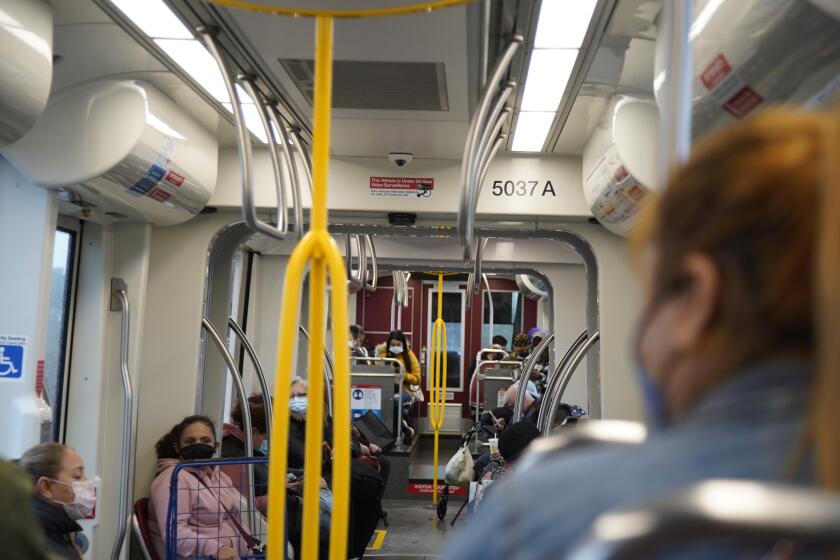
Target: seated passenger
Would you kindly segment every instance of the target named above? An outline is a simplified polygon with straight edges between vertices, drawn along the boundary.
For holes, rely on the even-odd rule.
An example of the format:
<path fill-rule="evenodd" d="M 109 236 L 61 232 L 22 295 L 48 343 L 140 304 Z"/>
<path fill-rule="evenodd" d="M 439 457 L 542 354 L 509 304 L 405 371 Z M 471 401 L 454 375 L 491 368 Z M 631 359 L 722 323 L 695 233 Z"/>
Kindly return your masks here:
<path fill-rule="evenodd" d="M 512 344 L 512 352 L 505 357 L 505 361 L 517 361 L 524 362 L 530 353 L 531 351 L 531 343 L 526 333 L 519 333 L 514 336 Z"/>
<path fill-rule="evenodd" d="M 368 349 L 364 346 L 365 332 L 361 325 L 353 324 L 349 328 L 349 339 L 348 343 L 351 357 L 365 357 L 369 356 Z"/>
<path fill-rule="evenodd" d="M 837 436 L 840 393 L 840 292 L 840 124 L 836 115 L 772 108 L 698 144 L 687 164 L 676 171 L 658 199 L 648 203 L 648 213 L 639 230 L 645 308 L 637 332 L 638 378 L 654 428 L 644 443 L 637 446 L 603 446 L 546 457 L 526 472 L 514 474 L 487 497 L 482 511 L 445 555 L 446 559 L 561 558 L 601 513 L 623 507 L 632 507 L 713 477 L 817 485 L 832 491 L 840 490 L 840 440 Z M 720 540 L 680 545 L 679 554 L 700 553 L 705 558 L 761 557 L 742 543 Z"/>
<path fill-rule="evenodd" d="M 361 447 L 358 441 L 353 441 L 351 448 L 351 475 L 349 529 L 348 557 L 352 559 L 364 557 L 365 550 L 375 530 L 382 511 L 382 504 L 381 500 L 384 484 L 381 477 L 370 463 L 362 459 Z"/>
<path fill-rule="evenodd" d="M 211 556 L 223 560 L 239 559 L 241 555 L 251 554 L 248 541 L 252 538 L 242 524 L 240 509 L 240 494 L 234 487 L 231 479 L 216 466 L 204 467 L 186 467 L 179 471 L 177 485 L 177 536 L 176 549 L 178 558 L 191 558 L 199 556 Z M 210 459 L 218 446 L 214 423 L 208 417 L 191 415 L 175 426 L 156 443 L 158 462 L 157 475 L 151 485 L 149 528 L 158 558 L 166 558 L 166 544 L 164 536 L 170 497 L 170 485 L 175 466 L 183 460 Z"/>
<path fill-rule="evenodd" d="M 232 423 L 224 423 L 221 453 L 222 458 L 243 458 L 247 456 L 246 451 L 243 416 L 241 405 L 238 401 L 231 413 Z M 255 457 L 267 457 L 268 441 L 266 437 L 266 416 L 263 404 L 253 404 L 252 400 L 262 403 L 262 396 L 249 398 L 249 406 L 252 429 L 252 443 Z M 267 505 L 268 464 L 254 464 L 254 486 L 257 508 L 265 514 Z M 247 465 L 230 465 L 222 468 L 242 494 L 247 496 Z"/>
<path fill-rule="evenodd" d="M 487 461 L 482 456 L 474 465 L 478 486 L 475 493 L 473 510 L 483 500 L 485 493 L 491 484 L 503 478 L 530 443 L 541 436 L 539 431 L 532 423 L 521 421 L 513 424 L 499 436 L 498 447 L 498 453 L 486 455 Z"/>
<path fill-rule="evenodd" d="M 376 347 L 376 357 L 385 357 L 399 360 L 403 365 L 405 370 L 404 379 L 401 389 L 403 406 L 407 408 L 411 402 L 412 394 L 411 385 L 419 386 L 421 382 L 421 371 L 419 362 L 413 352 L 409 347 L 403 331 L 396 330 L 389 332 L 387 342 Z M 393 430 L 396 434 L 397 412 L 396 408 L 398 399 L 395 394 L 395 409 Z M 408 425 L 408 415 L 403 415 L 404 427 L 408 427 L 407 433 L 413 433 L 413 429 Z"/>
<path fill-rule="evenodd" d="M 35 494 L 32 500 L 32 506 L 44 532 L 50 552 L 59 558 L 70 560 L 81 560 L 82 552 L 77 545 L 82 529 L 77 521 L 91 515 L 96 504 L 96 491 L 93 481 L 86 479 L 82 459 L 76 451 L 69 447 L 56 443 L 42 443 L 31 448 L 19 459 L 18 465 L 32 480 L 35 487 Z M 3 516 L 11 516 L 13 512 L 4 512 Z"/>

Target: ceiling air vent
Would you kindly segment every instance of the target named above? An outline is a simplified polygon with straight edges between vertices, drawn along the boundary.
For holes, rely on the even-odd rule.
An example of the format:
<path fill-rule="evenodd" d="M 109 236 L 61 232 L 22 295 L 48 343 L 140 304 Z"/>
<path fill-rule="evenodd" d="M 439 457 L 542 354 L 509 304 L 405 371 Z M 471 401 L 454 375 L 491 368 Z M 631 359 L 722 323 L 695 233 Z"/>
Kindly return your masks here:
<path fill-rule="evenodd" d="M 382 110 L 449 111 L 444 67 L 443 63 L 410 62 L 345 61 L 335 60 L 333 72 L 333 107 L 337 109 Z M 313 91 L 314 61 L 307 59 L 279 59 L 279 61 L 311 106 Z"/>

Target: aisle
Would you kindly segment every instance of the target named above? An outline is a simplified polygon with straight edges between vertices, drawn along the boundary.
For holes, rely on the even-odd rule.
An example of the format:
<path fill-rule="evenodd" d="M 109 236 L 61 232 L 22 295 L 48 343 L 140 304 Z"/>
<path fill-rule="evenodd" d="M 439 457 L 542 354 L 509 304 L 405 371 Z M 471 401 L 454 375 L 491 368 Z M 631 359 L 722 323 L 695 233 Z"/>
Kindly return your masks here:
<path fill-rule="evenodd" d="M 461 527 L 462 517 L 453 529 L 449 524 L 462 502 L 451 498 L 446 519 L 443 523 L 437 519 L 436 512 L 431 505 L 431 501 L 387 499 L 382 502 L 388 514 L 389 527 L 385 529 L 381 522 L 368 548 L 365 558 L 391 559 L 427 559 L 438 558 L 444 541 L 452 535 L 456 529 Z"/>

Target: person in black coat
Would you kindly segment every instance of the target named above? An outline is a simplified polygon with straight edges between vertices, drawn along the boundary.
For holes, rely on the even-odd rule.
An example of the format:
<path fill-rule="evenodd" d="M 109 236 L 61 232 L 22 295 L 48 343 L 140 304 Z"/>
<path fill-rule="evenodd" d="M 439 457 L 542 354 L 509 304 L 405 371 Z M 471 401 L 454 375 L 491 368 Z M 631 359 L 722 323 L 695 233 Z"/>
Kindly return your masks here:
<path fill-rule="evenodd" d="M 384 485 L 382 478 L 373 466 L 361 459 L 361 446 L 356 440 L 351 446 L 351 477 L 348 557 L 352 559 L 363 559 L 365 550 L 376 529 L 382 508 L 381 496 Z"/>
<path fill-rule="evenodd" d="M 76 451 L 69 447 L 56 443 L 45 443 L 37 445 L 25 452 L 18 462 L 18 466 L 33 480 L 36 492 L 32 500 L 33 509 L 45 534 L 50 552 L 64 560 L 81 560 L 83 552 L 78 545 L 86 542 L 77 520 L 87 517 L 94 511 L 96 500 L 95 485 L 85 477 L 83 461 Z"/>

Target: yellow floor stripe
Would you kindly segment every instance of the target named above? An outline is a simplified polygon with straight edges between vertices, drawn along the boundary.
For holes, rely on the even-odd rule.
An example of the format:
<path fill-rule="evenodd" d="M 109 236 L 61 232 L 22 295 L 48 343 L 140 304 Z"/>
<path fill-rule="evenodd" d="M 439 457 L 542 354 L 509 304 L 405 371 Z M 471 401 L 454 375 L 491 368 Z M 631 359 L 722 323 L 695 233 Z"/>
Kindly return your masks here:
<path fill-rule="evenodd" d="M 376 536 L 372 545 L 367 548 L 367 550 L 380 550 L 387 534 L 387 530 L 376 530 Z"/>

